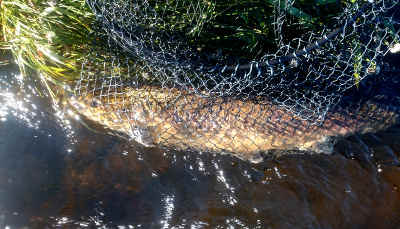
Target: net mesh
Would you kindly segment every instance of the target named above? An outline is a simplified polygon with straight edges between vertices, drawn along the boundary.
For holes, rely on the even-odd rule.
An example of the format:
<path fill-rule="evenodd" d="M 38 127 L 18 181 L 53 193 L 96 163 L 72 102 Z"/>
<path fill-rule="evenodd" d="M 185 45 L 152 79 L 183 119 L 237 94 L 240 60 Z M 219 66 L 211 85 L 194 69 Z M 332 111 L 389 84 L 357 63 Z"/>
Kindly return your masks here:
<path fill-rule="evenodd" d="M 302 135 L 310 131 L 324 136 L 334 126 L 345 132 L 358 130 L 344 120 L 356 120 L 357 125 L 368 119 L 369 111 L 359 113 L 363 108 L 343 112 L 340 116 L 333 112 L 347 90 L 359 85 L 367 77 L 377 77 L 383 66 L 382 59 L 399 39 L 399 21 L 394 17 L 400 5 L 396 0 L 362 1 L 337 4 L 333 14 L 320 20 L 316 14 L 312 18 L 300 10 L 304 1 L 232 1 L 228 7 L 227 1 L 211 0 L 140 0 L 136 1 L 114 0 L 86 0 L 98 20 L 94 30 L 92 50 L 82 65 L 81 78 L 75 86 L 80 113 L 105 125 L 110 130 L 124 133 L 145 145 L 162 145 L 182 149 L 193 148 L 199 150 L 237 152 L 244 155 L 285 146 L 289 148 L 300 148 L 294 135 Z M 256 24 L 249 28 L 255 33 L 245 35 L 250 30 L 240 24 L 240 19 L 251 25 L 251 17 L 261 17 L 255 13 L 255 9 L 265 13 L 272 22 L 268 31 L 252 40 L 258 29 Z M 315 136 L 301 142 L 306 150 L 315 145 Z M 238 5 L 247 11 L 239 15 L 232 13 Z M 339 128 L 332 120 L 342 124 Z M 235 19 L 230 25 L 228 18 Z M 248 40 L 242 43 L 243 36 Z"/>

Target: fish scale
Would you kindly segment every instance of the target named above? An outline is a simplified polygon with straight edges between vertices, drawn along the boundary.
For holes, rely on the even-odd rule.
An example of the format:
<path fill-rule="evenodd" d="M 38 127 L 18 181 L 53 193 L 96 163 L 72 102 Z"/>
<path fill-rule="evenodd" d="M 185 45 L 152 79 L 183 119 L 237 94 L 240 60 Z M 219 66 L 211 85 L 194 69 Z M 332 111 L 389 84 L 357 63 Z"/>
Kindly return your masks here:
<path fill-rule="evenodd" d="M 258 104 L 254 102 L 220 98 L 214 99 L 210 104 L 210 98 L 197 96 L 178 89 L 161 88 L 148 86 L 141 88 L 123 88 L 124 93 L 108 97 L 90 94 L 73 97 L 69 102 L 76 112 L 112 131 L 121 133 L 146 146 L 159 146 L 182 150 L 205 151 L 230 154 L 237 157 L 254 162 L 259 162 L 260 153 L 272 150 L 302 150 L 320 153 L 332 153 L 334 139 L 345 137 L 357 133 L 372 133 L 385 129 L 399 122 L 398 113 L 380 106 L 372 102 L 365 102 L 356 109 L 345 108 L 339 107 L 328 113 L 324 122 L 318 125 L 311 123 L 271 103 Z"/>

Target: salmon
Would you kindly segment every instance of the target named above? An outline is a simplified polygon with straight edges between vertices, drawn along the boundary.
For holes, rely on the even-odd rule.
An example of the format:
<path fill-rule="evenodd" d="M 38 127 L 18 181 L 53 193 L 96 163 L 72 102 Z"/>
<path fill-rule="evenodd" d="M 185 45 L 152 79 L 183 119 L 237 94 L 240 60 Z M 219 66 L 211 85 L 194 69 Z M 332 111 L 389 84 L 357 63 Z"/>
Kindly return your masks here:
<path fill-rule="evenodd" d="M 318 124 L 302 119 L 291 112 L 277 105 L 267 102 L 242 101 L 237 99 L 213 98 L 192 94 L 183 90 L 148 86 L 140 88 L 122 88 L 119 93 L 115 92 L 108 95 L 102 95 L 94 92 L 75 96 L 68 101 L 76 112 L 90 120 L 100 124 L 113 132 L 125 135 L 134 140 L 146 146 L 161 146 L 181 150 L 205 151 L 219 153 L 226 153 L 255 163 L 262 161 L 261 153 L 273 150 L 302 150 L 320 153 L 331 153 L 333 149 L 333 140 L 357 133 L 361 134 L 383 130 L 398 122 L 398 114 L 373 103 L 367 102 L 352 111 L 344 109 L 336 109 L 327 113 L 323 122 Z"/>

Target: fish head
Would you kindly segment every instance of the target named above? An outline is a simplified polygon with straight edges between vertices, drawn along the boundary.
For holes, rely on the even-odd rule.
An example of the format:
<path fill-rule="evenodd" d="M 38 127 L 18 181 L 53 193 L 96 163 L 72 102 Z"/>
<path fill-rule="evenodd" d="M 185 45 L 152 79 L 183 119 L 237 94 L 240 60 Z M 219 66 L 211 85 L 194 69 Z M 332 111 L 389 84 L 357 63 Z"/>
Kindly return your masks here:
<path fill-rule="evenodd" d="M 127 98 L 119 98 L 117 97 L 111 98 L 90 94 L 86 95 L 73 97 L 68 101 L 75 111 L 75 112 L 90 120 L 95 122 L 110 130 L 126 135 L 128 139 L 133 140 L 147 147 L 152 147 L 154 144 L 153 128 L 145 123 L 147 117 L 143 111 L 143 107 L 139 105 L 140 103 L 131 104 Z"/>

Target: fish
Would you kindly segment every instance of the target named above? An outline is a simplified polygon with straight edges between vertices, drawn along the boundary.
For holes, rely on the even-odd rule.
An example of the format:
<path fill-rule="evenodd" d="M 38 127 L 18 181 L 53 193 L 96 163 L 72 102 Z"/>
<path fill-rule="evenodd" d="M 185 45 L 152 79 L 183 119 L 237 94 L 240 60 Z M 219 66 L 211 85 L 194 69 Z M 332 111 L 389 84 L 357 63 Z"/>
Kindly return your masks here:
<path fill-rule="evenodd" d="M 255 163 L 262 162 L 264 153 L 274 150 L 297 150 L 328 154 L 332 153 L 334 142 L 338 139 L 354 134 L 372 133 L 385 129 L 399 122 L 399 113 L 381 107 L 377 104 L 372 102 L 366 102 L 353 109 L 339 107 L 327 112 L 324 120 L 318 124 L 304 119 L 287 109 L 268 101 L 257 101 L 223 98 L 195 94 L 183 89 L 148 86 L 138 88 L 130 87 L 122 88 L 110 93 L 90 91 L 70 98 L 69 103 L 76 112 L 87 119 L 97 123 L 114 133 L 122 134 L 147 147 L 158 146 L 170 148 L 177 150 L 189 150 L 227 154 Z"/>

